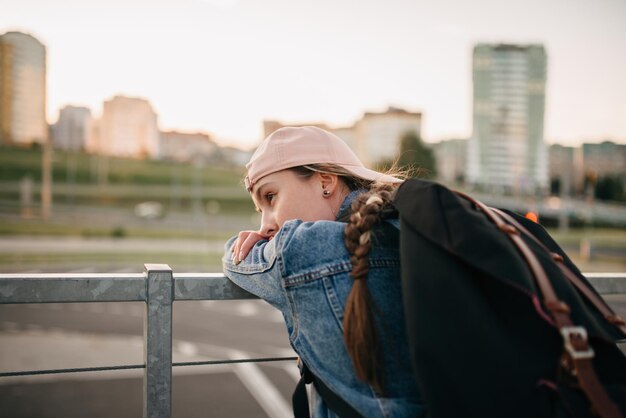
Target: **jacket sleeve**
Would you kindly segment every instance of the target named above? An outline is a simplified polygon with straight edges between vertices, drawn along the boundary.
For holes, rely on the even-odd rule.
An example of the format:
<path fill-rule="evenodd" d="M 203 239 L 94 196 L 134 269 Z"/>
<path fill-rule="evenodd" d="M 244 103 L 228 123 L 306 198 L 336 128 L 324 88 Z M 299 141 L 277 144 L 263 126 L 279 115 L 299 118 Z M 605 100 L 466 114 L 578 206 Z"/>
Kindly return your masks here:
<path fill-rule="evenodd" d="M 288 305 L 282 282 L 281 263 L 278 256 L 287 231 L 282 228 L 272 241 L 262 240 L 256 243 L 245 258 L 238 264 L 234 263 L 231 248 L 237 237 L 232 237 L 225 245 L 225 253 L 222 259 L 224 274 L 233 282 L 245 290 L 263 299 L 280 310 L 285 310 Z"/>

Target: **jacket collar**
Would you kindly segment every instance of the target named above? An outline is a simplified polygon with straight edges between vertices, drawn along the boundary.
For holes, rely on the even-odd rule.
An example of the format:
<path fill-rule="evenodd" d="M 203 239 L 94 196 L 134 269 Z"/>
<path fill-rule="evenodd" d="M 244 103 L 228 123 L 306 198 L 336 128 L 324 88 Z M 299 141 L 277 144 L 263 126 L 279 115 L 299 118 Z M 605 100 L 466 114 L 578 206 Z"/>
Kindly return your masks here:
<path fill-rule="evenodd" d="M 344 199 L 339 209 L 336 219 L 336 221 L 344 222 L 348 222 L 351 212 L 351 205 L 358 195 L 359 195 L 367 191 L 364 189 L 358 189 L 350 192 Z"/>

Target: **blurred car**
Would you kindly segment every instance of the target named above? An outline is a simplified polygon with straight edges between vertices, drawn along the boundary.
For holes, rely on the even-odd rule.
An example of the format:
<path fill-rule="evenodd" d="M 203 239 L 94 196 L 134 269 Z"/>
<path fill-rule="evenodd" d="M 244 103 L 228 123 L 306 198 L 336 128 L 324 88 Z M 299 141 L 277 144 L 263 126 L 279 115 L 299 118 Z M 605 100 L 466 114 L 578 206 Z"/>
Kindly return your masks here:
<path fill-rule="evenodd" d="M 152 201 L 146 201 L 135 205 L 134 212 L 137 217 L 145 219 L 158 219 L 164 216 L 164 210 L 163 206 L 160 202 Z"/>

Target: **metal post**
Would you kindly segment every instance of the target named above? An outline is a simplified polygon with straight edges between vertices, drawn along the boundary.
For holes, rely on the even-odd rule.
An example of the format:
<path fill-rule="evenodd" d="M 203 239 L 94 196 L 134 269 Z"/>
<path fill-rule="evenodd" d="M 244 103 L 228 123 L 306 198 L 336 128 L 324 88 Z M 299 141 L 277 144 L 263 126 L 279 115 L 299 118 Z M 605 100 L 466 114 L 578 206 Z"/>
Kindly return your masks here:
<path fill-rule="evenodd" d="M 41 214 L 43 219 L 48 220 L 51 214 L 52 200 L 52 181 L 53 183 L 52 174 L 52 144 L 49 138 L 43 142 L 42 159 L 42 164 L 41 195 Z"/>
<path fill-rule="evenodd" d="M 147 276 L 146 285 L 146 312 L 144 318 L 144 361 L 146 366 L 144 374 L 144 400 L 143 414 L 144 418 L 171 418 L 172 370 L 172 307 L 174 287 L 172 269 L 167 264 L 144 264 L 145 272 Z"/>

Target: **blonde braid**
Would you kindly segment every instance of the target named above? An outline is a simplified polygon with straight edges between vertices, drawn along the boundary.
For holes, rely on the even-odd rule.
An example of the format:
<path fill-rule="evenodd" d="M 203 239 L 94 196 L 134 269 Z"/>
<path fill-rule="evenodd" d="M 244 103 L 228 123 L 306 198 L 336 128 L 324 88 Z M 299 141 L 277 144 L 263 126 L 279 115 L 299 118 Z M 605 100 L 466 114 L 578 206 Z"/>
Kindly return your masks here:
<path fill-rule="evenodd" d="M 351 276 L 354 280 L 352 288 L 348 296 L 344 313 L 344 338 L 348 352 L 355 368 L 358 378 L 368 383 L 379 393 L 383 393 L 383 382 L 382 363 L 375 325 L 373 310 L 373 301 L 366 282 L 369 269 L 369 263 L 368 256 L 372 245 L 371 240 L 372 228 L 381 222 L 381 212 L 390 205 L 394 186 L 387 184 L 381 184 L 375 186 L 369 191 L 358 196 L 352 204 L 352 213 L 344 231 L 344 242 L 349 253 L 352 266 Z"/>

